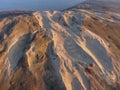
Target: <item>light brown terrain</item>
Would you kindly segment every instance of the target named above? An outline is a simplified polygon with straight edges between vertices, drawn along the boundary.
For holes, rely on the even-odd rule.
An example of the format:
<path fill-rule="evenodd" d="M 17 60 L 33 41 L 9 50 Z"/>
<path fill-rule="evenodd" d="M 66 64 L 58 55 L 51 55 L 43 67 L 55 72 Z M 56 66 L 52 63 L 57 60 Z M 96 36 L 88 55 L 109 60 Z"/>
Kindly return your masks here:
<path fill-rule="evenodd" d="M 51 11 L 35 12 L 31 11 L 27 12 L 20 11 L 2 12 L 0 14 L 0 90 L 119 90 L 120 88 L 120 11 L 112 8 L 112 10 L 106 8 L 106 11 L 100 8 L 103 6 L 100 4 L 98 8 L 92 7 L 94 3 L 90 3 L 84 2 L 83 6 L 74 7 L 70 9 L 62 11 Z"/>

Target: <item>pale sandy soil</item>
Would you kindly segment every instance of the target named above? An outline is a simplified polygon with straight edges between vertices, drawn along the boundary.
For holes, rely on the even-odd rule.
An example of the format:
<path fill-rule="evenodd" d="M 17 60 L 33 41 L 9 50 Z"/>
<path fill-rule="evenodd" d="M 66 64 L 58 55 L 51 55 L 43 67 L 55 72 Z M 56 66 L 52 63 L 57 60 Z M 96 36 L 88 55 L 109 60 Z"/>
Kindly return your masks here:
<path fill-rule="evenodd" d="M 27 15 L 29 14 L 1 18 L 0 25 L 0 89 L 3 90 L 115 90 L 113 89 L 119 90 L 120 86 L 120 42 L 119 44 L 120 38 L 120 14 L 116 12 L 114 14 L 110 11 L 106 12 L 106 13 L 89 10 L 81 9 L 74 9 L 62 11 L 52 11 L 34 12 L 33 15 Z"/>

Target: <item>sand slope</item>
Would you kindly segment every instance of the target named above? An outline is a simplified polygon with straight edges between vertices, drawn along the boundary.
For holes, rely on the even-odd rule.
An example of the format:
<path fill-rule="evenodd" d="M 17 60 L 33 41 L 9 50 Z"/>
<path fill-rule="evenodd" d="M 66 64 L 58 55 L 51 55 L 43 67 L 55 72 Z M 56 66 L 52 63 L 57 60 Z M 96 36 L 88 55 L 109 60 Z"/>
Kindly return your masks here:
<path fill-rule="evenodd" d="M 34 12 L 30 14 L 23 13 L 14 16 L 4 17 L 0 18 L 0 89 L 3 90 L 112 90 L 114 89 L 119 90 L 120 86 L 120 43 L 119 44 L 120 37 L 119 32 L 120 34 L 120 15 L 118 12 L 114 12 L 108 11 L 106 12 L 74 8 L 69 10 L 61 11 L 54 11 Z"/>

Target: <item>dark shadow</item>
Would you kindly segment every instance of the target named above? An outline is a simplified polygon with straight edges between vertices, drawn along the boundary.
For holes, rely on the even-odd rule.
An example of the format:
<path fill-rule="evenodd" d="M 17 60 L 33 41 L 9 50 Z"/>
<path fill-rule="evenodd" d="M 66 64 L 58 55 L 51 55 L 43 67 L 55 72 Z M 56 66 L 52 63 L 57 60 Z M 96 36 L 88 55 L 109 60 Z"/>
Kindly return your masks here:
<path fill-rule="evenodd" d="M 46 90 L 66 90 L 66 88 L 62 80 L 62 78 L 59 71 L 60 69 L 60 65 L 59 67 L 60 64 L 59 63 L 60 59 L 59 58 L 56 54 L 53 48 L 54 47 L 54 43 L 52 42 L 50 42 L 48 47 L 47 54 L 48 59 L 46 65 L 45 66 L 45 70 L 48 72 L 44 78 L 45 83 L 46 87 Z M 58 66 L 54 68 L 53 63 L 53 62 L 57 62 L 58 64 L 57 63 Z M 54 69 L 56 68 L 59 70 Z"/>

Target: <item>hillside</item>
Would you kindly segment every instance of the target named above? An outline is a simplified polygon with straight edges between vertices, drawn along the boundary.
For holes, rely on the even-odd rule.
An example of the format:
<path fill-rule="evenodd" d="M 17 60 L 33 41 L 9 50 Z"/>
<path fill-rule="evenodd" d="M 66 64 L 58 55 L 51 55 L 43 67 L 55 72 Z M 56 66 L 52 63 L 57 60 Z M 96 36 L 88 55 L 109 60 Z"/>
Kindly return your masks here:
<path fill-rule="evenodd" d="M 120 88 L 120 34 L 120 14 L 119 10 L 113 8 L 113 6 L 111 11 L 111 9 L 103 8 L 107 10 L 101 9 L 102 5 L 97 8 L 96 7 L 97 2 L 93 3 L 83 2 L 85 3 L 63 11 L 52 11 L 34 12 L 12 11 L 13 15 L 11 12 L 0 13 L 0 89 L 3 90 L 119 90 Z M 88 10 L 88 4 L 90 8 Z"/>

